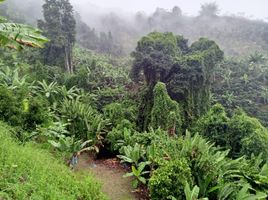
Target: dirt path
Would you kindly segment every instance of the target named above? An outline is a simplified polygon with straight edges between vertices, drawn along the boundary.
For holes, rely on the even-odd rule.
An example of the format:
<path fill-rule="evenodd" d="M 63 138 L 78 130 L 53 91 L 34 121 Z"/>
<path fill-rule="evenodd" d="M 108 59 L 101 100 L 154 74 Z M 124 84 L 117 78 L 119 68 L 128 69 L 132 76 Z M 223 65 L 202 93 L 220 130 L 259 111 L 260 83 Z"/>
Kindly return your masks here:
<path fill-rule="evenodd" d="M 123 178 L 123 176 L 126 172 L 126 170 L 119 166 L 116 160 L 103 160 L 93 161 L 87 154 L 83 154 L 79 156 L 78 164 L 76 168 L 76 170 L 88 170 L 93 173 L 96 179 L 103 184 L 102 189 L 103 192 L 112 200 L 134 200 L 138 199 L 132 191 L 131 184 L 131 178 Z"/>

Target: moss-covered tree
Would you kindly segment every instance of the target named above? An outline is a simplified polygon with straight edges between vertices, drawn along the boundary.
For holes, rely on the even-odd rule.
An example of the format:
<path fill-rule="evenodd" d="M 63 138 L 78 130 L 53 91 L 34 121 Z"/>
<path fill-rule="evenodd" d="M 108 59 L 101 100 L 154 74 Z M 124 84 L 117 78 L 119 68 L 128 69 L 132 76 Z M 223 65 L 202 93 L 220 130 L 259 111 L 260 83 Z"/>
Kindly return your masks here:
<path fill-rule="evenodd" d="M 177 38 L 171 33 L 165 33 L 153 32 L 142 38 L 140 41 L 139 41 L 135 51 L 131 54 L 134 58 L 134 63 L 132 69 L 132 78 L 137 81 L 140 77 L 142 71 L 145 79 L 147 86 L 154 86 L 159 81 L 165 82 L 166 77 L 171 69 L 174 63 L 176 63 L 176 57 L 180 56 L 182 53 L 180 49 L 177 45 Z"/>
<path fill-rule="evenodd" d="M 180 130 L 181 126 L 181 120 L 179 104 L 175 101 L 170 98 L 167 92 L 167 90 L 165 84 L 161 82 L 158 82 L 155 86 L 153 92 L 153 100 L 154 98 L 152 110 L 150 116 L 150 126 L 156 129 L 160 127 L 162 129 L 168 131 L 170 135 L 173 135 Z"/>
<path fill-rule="evenodd" d="M 209 99 L 213 74 L 216 66 L 223 58 L 223 53 L 215 42 L 204 38 L 202 38 L 190 45 L 188 52 L 174 65 L 173 70 L 168 80 L 167 85 L 168 90 L 171 97 L 182 104 L 184 108 L 185 113 L 185 117 L 189 123 L 206 112 L 209 109 L 210 103 Z"/>
<path fill-rule="evenodd" d="M 189 47 L 186 39 L 181 36 L 176 36 L 171 33 L 165 33 L 153 32 L 144 37 L 139 41 L 135 52 L 131 53 L 134 58 L 132 70 L 132 77 L 134 81 L 144 80 L 146 89 L 142 95 L 142 101 L 138 120 L 140 125 L 140 123 L 144 122 L 142 128 L 146 129 L 148 124 L 146 115 L 150 116 L 152 107 L 153 98 L 153 89 L 156 83 L 160 81 L 166 84 L 168 92 L 171 98 L 182 104 L 184 116 L 187 122 L 185 128 L 194 120 L 206 112 L 210 105 L 209 96 L 210 98 L 210 89 L 214 70 L 216 66 L 223 58 L 223 53 L 215 42 L 204 38 L 202 38 L 195 42 Z"/>

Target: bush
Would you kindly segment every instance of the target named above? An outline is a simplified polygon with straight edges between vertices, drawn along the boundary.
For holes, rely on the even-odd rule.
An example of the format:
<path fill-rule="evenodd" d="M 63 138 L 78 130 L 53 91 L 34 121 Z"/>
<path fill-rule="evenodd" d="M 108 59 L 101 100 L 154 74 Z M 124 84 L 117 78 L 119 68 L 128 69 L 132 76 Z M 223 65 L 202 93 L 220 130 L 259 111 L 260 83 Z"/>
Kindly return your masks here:
<path fill-rule="evenodd" d="M 23 117 L 21 116 L 23 115 L 22 110 L 22 103 L 14 93 L 10 90 L 5 87 L 1 86 L 0 89 L 0 119 L 9 123 L 10 125 L 17 126 L 21 125 L 23 121 Z"/>
<path fill-rule="evenodd" d="M 192 132 L 196 132 L 200 134 L 221 147 L 225 149 L 230 149 L 229 157 L 236 158 L 245 155 L 249 157 L 253 154 L 257 157 L 261 152 L 264 158 L 268 158 L 267 144 L 268 146 L 268 130 L 255 118 L 249 116 L 241 110 L 236 111 L 232 118 L 228 118 L 224 108 L 220 104 L 216 104 L 211 108 L 209 112 L 199 119 L 196 123 L 192 128 Z"/>
<path fill-rule="evenodd" d="M 48 153 L 31 144 L 24 146 L 20 146 L 13 141 L 10 136 L 10 132 L 6 126 L 1 123 L 0 136 L 0 199 L 15 199 L 19 200 L 28 199 L 64 199 L 68 200 L 85 199 L 104 199 L 103 195 L 100 192 L 100 187 L 91 176 L 86 175 L 80 176 L 71 173 L 67 167 L 61 164 Z"/>
<path fill-rule="evenodd" d="M 244 111 L 239 111 L 232 117 L 229 124 L 229 128 L 228 132 L 230 141 L 231 151 L 230 153 L 232 157 L 237 157 L 245 155 L 249 157 L 250 157 L 252 153 L 256 156 L 262 153 L 266 155 L 262 155 L 267 159 L 268 154 L 267 153 L 268 134 L 268 130 L 258 121 L 258 119 L 250 117 L 243 112 Z"/>
<path fill-rule="evenodd" d="M 135 126 L 132 123 L 125 119 L 123 120 L 122 120 L 120 124 L 119 124 L 108 133 L 105 139 L 106 139 L 106 142 L 110 145 L 110 149 L 113 153 L 113 151 L 117 151 L 119 150 L 121 146 L 118 144 L 123 142 L 121 141 L 127 142 L 127 136 L 131 137 L 132 132 L 134 132 L 133 126 Z"/>
<path fill-rule="evenodd" d="M 50 118 L 49 115 L 48 102 L 42 98 L 37 96 L 33 97 L 29 96 L 27 92 L 20 90 L 12 90 L 5 87 L 0 87 L 0 119 L 6 122 L 10 125 L 19 127 L 25 130 L 34 130 L 38 124 L 39 125 L 48 122 Z"/>
<path fill-rule="evenodd" d="M 241 153 L 239 154 L 244 155 L 251 156 L 252 154 L 256 156 L 260 154 L 261 153 L 263 158 L 267 161 L 268 157 L 268 148 L 267 150 L 268 144 L 268 134 L 266 133 L 264 133 L 259 129 L 255 131 L 253 135 L 252 133 L 251 136 L 247 137 L 245 137 L 241 142 L 242 146 Z"/>
<path fill-rule="evenodd" d="M 169 162 L 165 165 L 162 166 L 153 172 L 153 176 L 150 178 L 149 183 L 149 189 L 151 194 L 151 198 L 156 200 L 163 199 L 167 199 L 167 197 L 171 196 L 177 198 L 175 199 L 181 200 L 185 199 L 184 192 L 184 187 L 187 183 L 185 182 L 192 183 L 191 172 L 191 170 L 188 164 L 185 159 L 181 159 L 179 160 L 174 160 Z"/>
<path fill-rule="evenodd" d="M 37 127 L 36 126 L 41 124 L 48 123 L 52 120 L 49 111 L 49 106 L 48 102 L 44 98 L 38 96 L 34 97 L 28 99 L 30 100 L 26 100 L 26 98 L 23 103 L 29 105 L 25 107 L 28 107 L 26 111 L 24 108 L 24 124 L 23 126 L 25 130 L 33 130 Z"/>
<path fill-rule="evenodd" d="M 56 81 L 59 83 L 64 84 L 65 82 L 66 76 L 63 69 L 57 66 L 49 66 L 38 62 L 39 63 L 34 64 L 30 69 L 30 72 L 29 72 L 31 80 L 34 81 L 41 81 L 46 80 L 44 81 L 51 82 Z"/>
<path fill-rule="evenodd" d="M 192 131 L 193 132 L 201 134 L 211 141 L 218 145 L 222 147 L 227 147 L 228 145 L 228 138 L 227 131 L 229 119 L 227 116 L 223 106 L 219 104 L 216 104 L 202 117 L 197 121 Z"/>
<path fill-rule="evenodd" d="M 122 122 L 122 121 L 127 119 L 130 122 L 135 122 L 136 118 L 136 108 L 133 102 L 129 102 L 125 101 L 126 102 L 118 103 L 112 103 L 105 106 L 104 111 L 104 116 L 109 119 L 113 126 L 116 126 Z"/>

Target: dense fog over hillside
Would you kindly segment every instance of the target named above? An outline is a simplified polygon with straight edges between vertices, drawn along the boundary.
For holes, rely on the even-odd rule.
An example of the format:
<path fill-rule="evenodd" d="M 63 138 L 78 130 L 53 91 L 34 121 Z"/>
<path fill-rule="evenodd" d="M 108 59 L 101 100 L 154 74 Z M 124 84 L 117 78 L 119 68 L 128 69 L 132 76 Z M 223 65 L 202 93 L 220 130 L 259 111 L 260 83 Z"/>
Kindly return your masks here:
<path fill-rule="evenodd" d="M 88 16 L 107 13 L 112 12 L 119 14 L 132 15 L 138 12 L 143 12 L 149 15 L 154 12 L 158 8 L 162 8 L 166 10 L 171 10 L 175 6 L 179 6 L 182 10 L 184 15 L 195 16 L 199 14 L 200 8 L 202 4 L 215 2 L 219 7 L 220 15 L 238 15 L 253 19 L 267 20 L 268 16 L 266 11 L 266 7 L 268 7 L 268 2 L 264 0 L 235 0 L 237 1 L 229 0 L 218 0 L 214 1 L 202 0 L 168 0 L 164 1 L 160 0 L 144 1 L 140 0 L 134 1 L 127 0 L 123 1 L 117 0 L 101 0 L 97 1 L 91 0 L 72 0 L 70 1 L 77 12 L 84 16 Z M 17 8 L 15 9 L 23 11 L 28 11 L 28 15 L 33 16 L 40 16 L 41 12 L 41 5 L 45 2 L 42 0 L 26 0 L 22 3 L 18 0 L 9 0 L 4 3 Z"/>
<path fill-rule="evenodd" d="M 264 0 L 258 0 L 254 1 L 250 0 L 235 0 L 237 1 L 229 0 L 218 0 L 214 1 L 202 0 L 164 0 L 155 0 L 147 1 L 139 0 L 133 1 L 127 0 L 123 1 L 117 0 L 101 0 L 97 1 L 91 0 L 71 0 L 72 4 L 76 6 L 85 12 L 87 12 L 87 9 L 94 11 L 99 10 L 116 10 L 133 13 L 140 11 L 142 11 L 148 14 L 154 12 L 156 8 L 163 8 L 167 10 L 171 9 L 175 6 L 179 6 L 183 10 L 184 14 L 191 15 L 197 15 L 200 9 L 200 5 L 205 3 L 214 2 L 218 4 L 220 8 L 221 14 L 231 14 L 242 15 L 253 18 L 258 19 L 264 19 L 268 17 L 266 10 L 267 5 L 268 7 L 268 2 Z"/>
<path fill-rule="evenodd" d="M 268 28 L 264 21 L 266 17 L 265 6 L 268 2 L 263 0 L 249 1 L 243 1 L 239 0 L 234 2 L 230 0 L 207 3 L 203 0 L 177 1 L 172 0 L 143 2 L 139 1 L 123 1 L 114 0 L 110 1 L 104 0 L 97 1 L 83 0 L 72 0 L 77 23 L 77 42 L 87 48 L 95 50 L 100 48 L 102 42 L 106 43 L 107 38 L 111 37 L 109 50 L 104 50 L 105 52 L 112 51 L 116 54 L 127 54 L 134 50 L 138 38 L 152 31 L 159 31 L 164 32 L 169 31 L 181 35 L 185 35 L 191 43 L 200 37 L 208 37 L 215 40 L 225 50 L 228 55 L 236 55 L 247 54 L 262 50 L 266 47 L 266 42 L 262 42 Z M 28 0 L 20 7 L 16 7 L 21 2 L 17 0 L 10 0 L 6 2 L 7 8 L 2 7 L 3 11 L 7 16 L 10 13 L 17 13 L 11 17 L 16 21 L 36 24 L 37 19 L 42 18 L 42 0 Z M 257 26 L 262 31 L 256 30 Z M 212 5 L 211 9 L 208 5 Z"/>

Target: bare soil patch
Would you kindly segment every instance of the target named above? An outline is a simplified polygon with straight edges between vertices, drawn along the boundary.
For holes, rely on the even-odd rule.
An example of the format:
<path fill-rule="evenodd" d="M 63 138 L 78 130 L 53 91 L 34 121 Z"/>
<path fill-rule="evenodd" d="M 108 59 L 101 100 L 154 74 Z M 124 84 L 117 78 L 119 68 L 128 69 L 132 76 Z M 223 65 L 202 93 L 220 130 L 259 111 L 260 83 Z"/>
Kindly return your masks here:
<path fill-rule="evenodd" d="M 146 188 L 142 186 L 139 190 L 134 191 L 131 185 L 132 178 L 123 178 L 123 175 L 131 170 L 127 166 L 120 163 L 118 159 L 115 158 L 111 159 L 104 159 L 94 160 L 91 155 L 85 154 L 79 155 L 78 163 L 75 170 L 78 171 L 85 170 L 89 170 L 95 177 L 98 181 L 102 183 L 102 191 L 112 200 L 147 200 L 148 192 Z"/>

